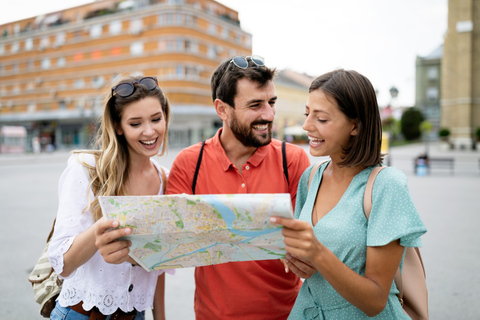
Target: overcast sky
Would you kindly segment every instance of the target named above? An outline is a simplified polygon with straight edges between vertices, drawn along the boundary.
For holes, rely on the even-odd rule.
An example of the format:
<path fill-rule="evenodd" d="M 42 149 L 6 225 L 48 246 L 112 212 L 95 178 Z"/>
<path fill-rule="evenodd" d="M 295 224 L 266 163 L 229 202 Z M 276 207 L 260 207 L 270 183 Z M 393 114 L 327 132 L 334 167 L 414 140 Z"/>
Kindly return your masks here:
<path fill-rule="evenodd" d="M 425 56 L 442 44 L 447 25 L 447 0 L 261 0 L 217 0 L 238 11 L 242 28 L 253 35 L 253 53 L 264 57 L 268 66 L 282 69 L 286 68 L 316 76 L 337 68 L 354 69 L 368 77 L 378 91 L 380 104 L 388 104 L 390 100 L 389 88 L 393 86 L 398 87 L 399 95 L 394 105 L 410 106 L 415 104 L 415 61 L 417 56 Z M 91 0 L 15 0 L 15 6 L 9 6 L 0 10 L 0 24 L 92 2 Z"/>

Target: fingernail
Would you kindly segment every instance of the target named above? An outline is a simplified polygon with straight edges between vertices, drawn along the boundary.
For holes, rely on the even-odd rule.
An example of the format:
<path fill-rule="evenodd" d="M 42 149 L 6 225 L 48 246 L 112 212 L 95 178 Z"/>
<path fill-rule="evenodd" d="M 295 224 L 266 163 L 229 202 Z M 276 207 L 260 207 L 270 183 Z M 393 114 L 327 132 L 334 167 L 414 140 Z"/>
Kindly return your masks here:
<path fill-rule="evenodd" d="M 115 221 L 112 222 L 112 226 L 115 228 L 117 228 L 119 226 L 119 222 L 115 220 Z"/>
<path fill-rule="evenodd" d="M 128 234 L 126 235 L 131 234 L 132 230 L 131 228 L 125 228 L 125 234 Z"/>
<path fill-rule="evenodd" d="M 271 223 L 276 223 L 277 221 L 278 220 L 274 217 L 270 217 L 270 219 L 269 219 Z"/>

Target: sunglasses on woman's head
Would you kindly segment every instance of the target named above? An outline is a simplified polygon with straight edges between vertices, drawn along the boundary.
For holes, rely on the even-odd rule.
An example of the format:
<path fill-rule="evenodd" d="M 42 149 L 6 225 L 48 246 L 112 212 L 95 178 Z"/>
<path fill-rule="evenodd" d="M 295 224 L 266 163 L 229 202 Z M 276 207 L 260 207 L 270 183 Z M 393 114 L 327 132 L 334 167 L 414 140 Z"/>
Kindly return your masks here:
<path fill-rule="evenodd" d="M 158 87 L 158 83 L 156 77 L 144 77 L 137 81 L 128 83 L 121 83 L 112 88 L 112 97 L 115 95 L 125 98 L 131 95 L 135 92 L 135 84 L 140 84 L 145 86 L 149 91 L 153 90 Z"/>

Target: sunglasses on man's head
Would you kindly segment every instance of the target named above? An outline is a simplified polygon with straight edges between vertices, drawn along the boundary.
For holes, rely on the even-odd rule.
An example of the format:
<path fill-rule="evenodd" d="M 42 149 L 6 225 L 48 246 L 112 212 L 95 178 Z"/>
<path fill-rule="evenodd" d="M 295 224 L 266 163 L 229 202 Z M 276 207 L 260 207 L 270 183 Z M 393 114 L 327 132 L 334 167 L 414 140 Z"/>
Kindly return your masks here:
<path fill-rule="evenodd" d="M 131 95 L 135 92 L 135 84 L 140 84 L 145 86 L 149 91 L 153 90 L 158 87 L 158 83 L 156 77 L 144 77 L 137 81 L 128 83 L 121 83 L 112 88 L 112 97 L 115 95 L 125 98 Z"/>
<path fill-rule="evenodd" d="M 239 68 L 244 69 L 248 68 L 248 59 L 249 59 L 257 66 L 265 66 L 264 59 L 263 57 L 256 55 L 254 55 L 245 57 L 241 56 L 236 56 L 229 62 L 232 63 Z"/>

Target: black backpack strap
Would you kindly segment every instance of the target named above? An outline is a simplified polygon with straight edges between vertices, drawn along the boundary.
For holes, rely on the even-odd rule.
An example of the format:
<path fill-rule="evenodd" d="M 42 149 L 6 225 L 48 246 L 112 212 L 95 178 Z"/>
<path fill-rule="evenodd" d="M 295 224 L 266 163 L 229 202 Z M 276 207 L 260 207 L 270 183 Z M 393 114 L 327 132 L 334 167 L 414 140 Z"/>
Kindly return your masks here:
<path fill-rule="evenodd" d="M 282 141 L 282 149 L 283 167 L 284 175 L 285 175 L 288 185 L 289 183 L 288 169 L 287 165 L 286 148 L 286 142 L 284 141 Z"/>
<path fill-rule="evenodd" d="M 202 144 L 197 162 L 193 179 L 192 188 L 192 194 L 195 194 L 195 191 L 198 174 L 200 166 L 202 159 L 205 142 L 204 140 L 202 143 Z"/>

